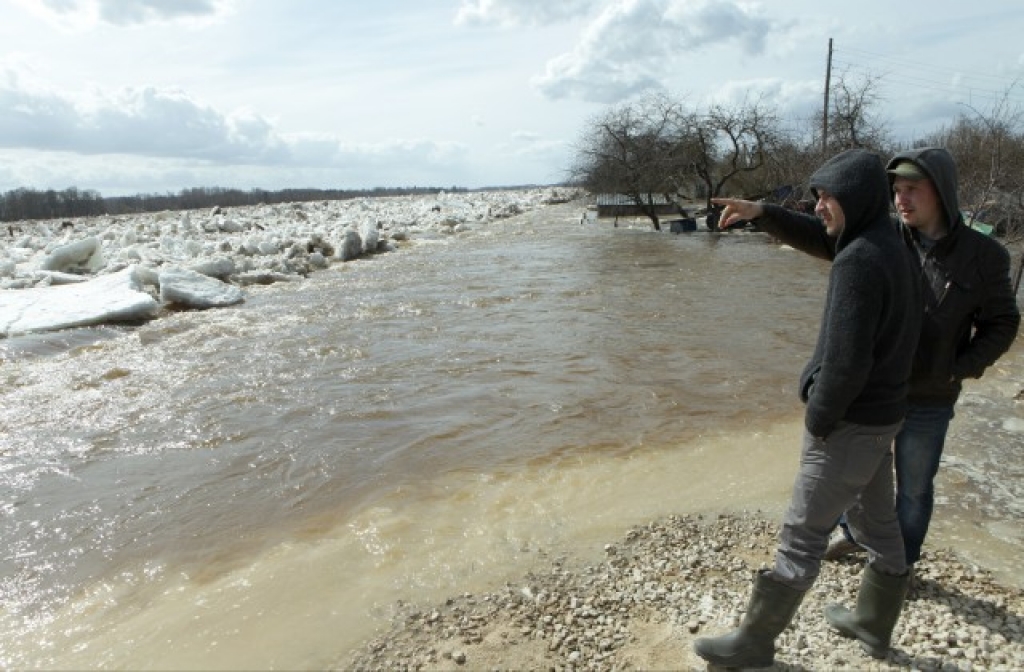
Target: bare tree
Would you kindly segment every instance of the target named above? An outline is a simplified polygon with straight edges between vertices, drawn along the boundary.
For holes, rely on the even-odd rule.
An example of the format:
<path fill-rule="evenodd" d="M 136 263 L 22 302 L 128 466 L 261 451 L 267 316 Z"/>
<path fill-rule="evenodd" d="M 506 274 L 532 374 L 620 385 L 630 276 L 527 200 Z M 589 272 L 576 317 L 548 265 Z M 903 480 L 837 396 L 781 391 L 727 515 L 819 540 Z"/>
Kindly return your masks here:
<path fill-rule="evenodd" d="M 807 179 L 822 162 L 820 139 L 821 124 L 819 118 L 809 119 L 805 118 L 794 123 L 795 128 L 789 133 L 780 137 L 778 142 L 769 156 L 766 166 L 765 181 L 769 184 L 789 188 L 782 204 L 803 209 L 810 197 L 807 187 Z"/>
<path fill-rule="evenodd" d="M 885 122 L 877 115 L 877 110 L 883 101 L 879 93 L 879 86 L 883 76 L 870 74 L 858 79 L 853 77 L 846 71 L 833 78 L 830 89 L 829 134 L 826 145 L 829 155 L 851 148 L 863 148 L 877 151 L 886 152 L 891 143 Z"/>
<path fill-rule="evenodd" d="M 765 183 L 769 159 L 782 144 L 784 139 L 776 112 L 760 98 L 754 102 L 746 101 L 734 108 L 718 105 L 712 106 L 706 115 L 691 117 L 691 128 L 685 142 L 690 147 L 693 158 L 692 169 L 704 188 L 708 209 L 712 208 L 710 198 L 722 195 L 725 186 L 731 182 L 738 184 L 744 190 L 761 191 L 771 186 Z"/>
<path fill-rule="evenodd" d="M 927 144 L 946 146 L 957 160 L 961 202 L 966 212 L 968 225 L 979 221 L 994 226 L 996 234 L 1004 237 L 1004 243 L 1017 258 L 1014 280 L 1015 291 L 1019 286 L 1024 268 L 1024 110 L 1012 100 L 1011 94 L 1020 85 L 1019 80 L 1006 89 L 986 112 L 971 106 L 965 106 L 969 112 L 958 117 L 950 127 L 940 130 L 926 139 Z"/>
<path fill-rule="evenodd" d="M 575 162 L 570 172 L 574 181 L 593 192 L 611 192 L 624 194 L 660 229 L 659 215 L 654 205 L 655 195 L 676 203 L 704 196 L 710 209 L 710 198 L 721 194 L 727 184 L 756 176 L 763 181 L 769 158 L 781 135 L 775 111 L 760 100 L 753 103 L 746 102 L 735 108 L 719 105 L 703 113 L 685 109 L 681 103 L 662 95 L 656 95 L 613 108 L 591 121 L 577 147 Z"/>
<path fill-rule="evenodd" d="M 655 229 L 660 231 L 660 219 L 655 197 L 670 197 L 676 193 L 678 166 L 682 153 L 677 141 L 684 118 L 680 104 L 662 95 L 652 95 L 610 109 L 590 122 L 577 146 L 575 162 L 570 171 L 571 179 L 592 192 L 624 194 L 652 222 Z"/>

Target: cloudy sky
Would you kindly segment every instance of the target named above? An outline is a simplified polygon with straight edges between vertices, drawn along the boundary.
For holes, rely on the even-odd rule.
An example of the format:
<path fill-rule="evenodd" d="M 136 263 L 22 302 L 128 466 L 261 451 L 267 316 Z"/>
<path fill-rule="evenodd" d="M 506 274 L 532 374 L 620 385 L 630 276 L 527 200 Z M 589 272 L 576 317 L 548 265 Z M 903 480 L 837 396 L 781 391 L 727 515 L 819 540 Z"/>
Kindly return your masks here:
<path fill-rule="evenodd" d="M 1007 91 L 1015 104 L 1024 106 L 1024 5 L 1018 0 L 933 1 L 689 0 L 6 0 L 0 4 L 0 192 L 20 187 L 94 189 L 105 195 L 172 192 L 197 186 L 249 188 L 414 186 L 473 187 L 555 183 L 563 179 L 575 144 L 590 119 L 615 104 L 657 89 L 698 106 L 764 93 L 789 119 L 820 117 L 829 38 L 834 40 L 833 73 L 881 79 L 885 118 L 902 138 L 931 131 L 971 108 L 987 111 Z"/>

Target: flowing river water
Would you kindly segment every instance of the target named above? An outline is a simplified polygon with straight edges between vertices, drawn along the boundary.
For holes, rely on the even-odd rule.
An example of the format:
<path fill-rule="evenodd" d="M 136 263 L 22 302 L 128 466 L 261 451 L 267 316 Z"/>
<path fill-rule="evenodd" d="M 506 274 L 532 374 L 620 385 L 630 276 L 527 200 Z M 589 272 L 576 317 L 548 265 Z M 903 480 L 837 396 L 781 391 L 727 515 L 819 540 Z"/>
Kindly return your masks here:
<path fill-rule="evenodd" d="M 580 204 L 563 204 L 482 226 L 456 237 L 417 240 L 397 252 L 334 266 L 300 282 L 252 288 L 245 303 L 231 309 L 170 313 L 140 327 L 85 329 L 0 342 L 0 668 L 318 669 L 334 664 L 383 626 L 399 601 L 432 603 L 462 592 L 493 588 L 560 554 L 589 559 L 635 524 L 673 513 L 757 510 L 774 519 L 782 514 L 797 465 L 802 409 L 795 395 L 796 379 L 816 337 L 828 266 L 752 233 L 676 235 L 602 221 L 580 224 Z M 1023 585 L 1024 410 L 1014 398 L 1024 385 L 1024 348 L 1018 343 L 983 379 L 969 383 L 949 437 L 931 543 L 953 546 L 1009 583 Z"/>

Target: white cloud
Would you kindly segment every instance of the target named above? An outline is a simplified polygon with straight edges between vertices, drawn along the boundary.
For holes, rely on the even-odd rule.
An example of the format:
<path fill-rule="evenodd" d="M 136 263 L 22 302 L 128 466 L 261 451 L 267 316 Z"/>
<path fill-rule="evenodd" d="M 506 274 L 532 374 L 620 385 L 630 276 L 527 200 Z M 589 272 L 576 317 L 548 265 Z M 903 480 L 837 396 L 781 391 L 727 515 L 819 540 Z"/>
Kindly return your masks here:
<path fill-rule="evenodd" d="M 184 20 L 188 21 L 218 19 L 229 11 L 230 5 L 223 0 L 92 0 L 99 6 L 99 15 L 102 20 L 115 25 L 127 25 L 147 23 Z"/>
<path fill-rule="evenodd" d="M 75 154 L 60 151 L 0 150 L 0 186 L 0 191 L 19 185 L 31 185 L 35 188 L 65 189 L 70 186 L 97 190 L 105 196 L 173 191 L 192 186 L 202 186 L 246 189 L 255 188 L 370 188 L 380 186 L 487 186 L 497 183 L 472 181 L 476 170 L 470 164 L 467 147 L 459 143 L 439 143 L 428 140 L 391 140 L 379 143 L 347 144 L 330 137 L 303 137 L 288 139 L 289 159 L 275 163 L 225 163 L 187 158 L 142 156 L 135 154 Z"/>
<path fill-rule="evenodd" d="M 568 160 L 571 148 L 568 142 L 553 140 L 535 140 L 527 143 L 513 143 L 503 147 L 507 156 L 519 159 L 528 159 L 544 163 L 552 167 L 553 171 L 563 172 L 568 164 Z M 551 174 L 551 181 L 557 181 L 561 179 Z"/>
<path fill-rule="evenodd" d="M 712 45 L 723 43 L 736 46 L 749 53 L 760 53 L 764 48 L 764 38 L 773 29 L 770 21 L 748 5 L 730 2 L 671 0 L 619 0 L 608 4 L 603 12 L 590 24 L 573 50 L 549 61 L 544 74 L 533 79 L 533 84 L 542 94 L 551 99 L 578 97 L 591 102 L 614 103 L 648 90 L 662 88 L 662 82 L 685 64 L 687 55 Z"/>
<path fill-rule="evenodd" d="M 390 138 L 375 142 L 351 143 L 330 134 L 287 134 L 279 132 L 269 120 L 251 110 L 241 109 L 225 113 L 178 90 L 149 87 L 123 90 L 112 96 L 76 99 L 66 94 L 20 86 L 24 78 L 10 70 L 0 71 L 0 148 L 8 156 L 21 156 L 34 149 L 33 161 L 17 160 L 25 168 L 0 172 L 0 183 L 48 184 L 47 173 L 64 174 L 67 181 L 89 189 L 101 182 L 96 175 L 109 172 L 111 185 L 135 183 L 133 176 L 177 180 L 176 184 L 234 186 L 251 179 L 262 185 L 309 186 L 336 184 L 371 186 L 387 185 L 403 175 L 412 183 L 430 184 L 432 174 L 460 169 L 466 162 L 468 150 L 466 144 L 425 139 Z M 226 178 L 224 168 L 230 166 L 234 175 Z"/>
<path fill-rule="evenodd" d="M 532 26 L 543 25 L 578 18 L 591 12 L 595 6 L 601 4 L 590 0 L 463 0 L 456 14 L 456 23 L 462 25 Z"/>
<path fill-rule="evenodd" d="M 443 3 L 397 0 L 386 3 L 288 3 L 272 0 L 14 0 L 0 7 L 0 192 L 21 186 L 159 192 L 203 185 L 271 188 L 427 184 L 494 186 L 559 180 L 571 156 L 570 145 L 600 108 L 658 88 L 698 107 L 715 101 L 731 105 L 762 94 L 789 123 L 819 118 L 828 38 L 836 38 L 835 68 L 885 74 L 883 107 L 901 138 L 932 130 L 971 104 L 986 109 L 1020 72 L 1012 13 L 1002 0 L 980 0 L 937 17 L 912 4 L 905 11 L 923 19 L 916 30 L 929 38 L 908 43 L 885 17 L 891 8 L 880 0 L 821 10 L 810 0 L 519 0 L 459 0 Z"/>
<path fill-rule="evenodd" d="M 521 130 L 513 133 L 512 135 L 513 139 L 518 141 L 533 142 L 540 140 L 541 138 L 540 134 L 530 131 Z"/>
<path fill-rule="evenodd" d="M 219 20 L 231 12 L 234 0 L 16 0 L 20 5 L 53 24 L 66 29 L 79 31 L 90 29 L 101 23 L 117 26 L 127 26 L 153 23 L 174 22 L 204 23 Z"/>
<path fill-rule="evenodd" d="M 20 87 L 21 77 L 9 71 L 0 84 L 0 148 L 30 148 L 86 154 L 122 153 L 143 156 L 189 157 L 226 162 L 232 161 L 253 162 L 280 160 L 286 153 L 283 143 L 267 120 L 247 110 L 226 114 L 193 99 L 180 90 L 163 90 L 152 87 L 124 90 L 107 99 L 96 99 L 87 104 L 60 93 Z"/>
<path fill-rule="evenodd" d="M 954 98 L 913 98 L 904 100 L 902 105 L 885 108 L 885 121 L 889 122 L 891 129 L 898 137 L 913 138 L 951 126 L 954 120 L 961 116 L 972 116 L 972 111 L 963 102 L 959 102 Z"/>
<path fill-rule="evenodd" d="M 336 165 L 361 164 L 386 167 L 400 160 L 408 161 L 418 166 L 430 166 L 447 165 L 459 161 L 465 156 L 466 146 L 461 143 L 451 142 L 441 142 L 425 139 L 392 139 L 375 143 L 344 143 L 334 140 L 335 151 L 330 159 L 331 164 Z"/>
<path fill-rule="evenodd" d="M 814 115 L 820 115 L 823 97 L 823 83 L 810 80 L 799 81 L 776 78 L 765 78 L 753 80 L 734 80 L 725 83 L 708 96 L 708 102 L 728 106 L 735 106 L 760 99 L 776 108 L 783 117 L 795 120 L 807 118 Z"/>
<path fill-rule="evenodd" d="M 254 163 L 285 158 L 283 144 L 275 135 L 269 122 L 245 110 L 235 114 L 226 114 L 190 98 L 184 91 L 147 88 L 126 90 L 115 100 L 84 117 L 78 130 L 80 142 L 72 149 L 87 152 L 111 152 L 158 156 L 190 157 L 223 162 L 236 161 Z"/>

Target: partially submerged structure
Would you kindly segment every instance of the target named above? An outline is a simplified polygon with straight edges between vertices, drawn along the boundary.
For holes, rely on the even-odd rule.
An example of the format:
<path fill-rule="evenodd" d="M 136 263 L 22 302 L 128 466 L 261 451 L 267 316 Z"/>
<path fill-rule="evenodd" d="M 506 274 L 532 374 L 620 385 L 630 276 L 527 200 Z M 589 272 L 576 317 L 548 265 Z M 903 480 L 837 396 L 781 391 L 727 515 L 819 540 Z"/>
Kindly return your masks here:
<path fill-rule="evenodd" d="M 623 194 L 600 194 L 596 196 L 597 214 L 598 218 L 611 217 L 634 217 L 647 215 L 631 196 Z M 667 199 L 663 194 L 648 194 L 645 199 L 645 206 L 649 207 L 658 215 L 679 215 L 681 209 L 679 205 Z"/>

